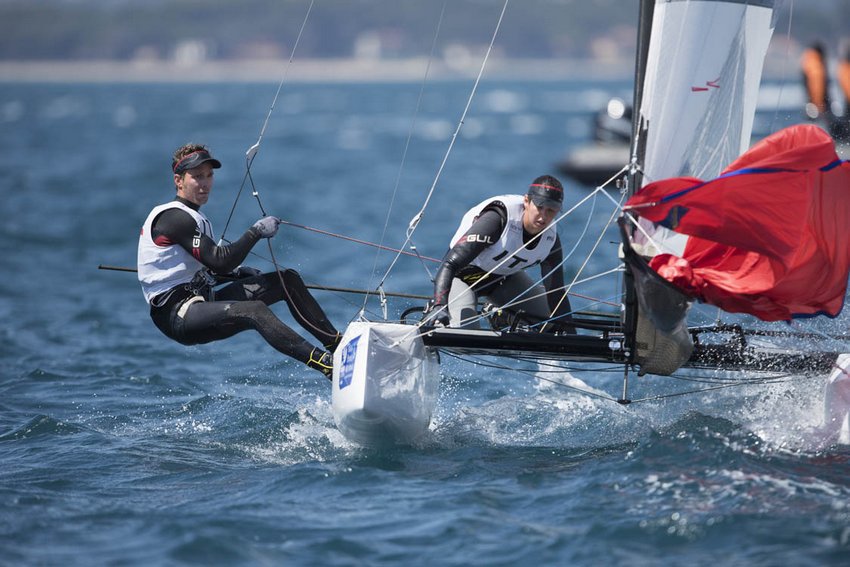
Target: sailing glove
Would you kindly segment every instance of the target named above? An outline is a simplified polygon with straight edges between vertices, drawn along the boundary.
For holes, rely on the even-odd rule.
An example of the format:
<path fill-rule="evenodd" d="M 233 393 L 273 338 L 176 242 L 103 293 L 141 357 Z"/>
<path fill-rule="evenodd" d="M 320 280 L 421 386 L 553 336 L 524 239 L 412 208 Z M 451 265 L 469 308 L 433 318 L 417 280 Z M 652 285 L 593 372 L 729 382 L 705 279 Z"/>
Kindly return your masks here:
<path fill-rule="evenodd" d="M 423 324 L 438 327 L 449 327 L 450 323 L 450 318 L 447 306 L 446 304 L 438 304 L 428 303 L 424 312 Z"/>
<path fill-rule="evenodd" d="M 273 216 L 266 216 L 255 223 L 252 228 L 256 229 L 261 238 L 271 238 L 275 236 L 278 230 L 279 225 L 282 221 L 278 218 Z"/>

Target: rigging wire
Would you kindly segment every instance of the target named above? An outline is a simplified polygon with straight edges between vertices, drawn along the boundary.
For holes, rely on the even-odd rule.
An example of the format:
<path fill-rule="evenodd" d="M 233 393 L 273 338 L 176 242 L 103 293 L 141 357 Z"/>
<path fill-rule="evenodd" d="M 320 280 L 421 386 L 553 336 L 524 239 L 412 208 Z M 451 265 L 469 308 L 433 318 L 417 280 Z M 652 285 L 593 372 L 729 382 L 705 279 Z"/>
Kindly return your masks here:
<path fill-rule="evenodd" d="M 280 81 L 263 123 L 257 140 L 246 152 L 246 170 L 226 222 L 221 238 L 223 241 L 246 182 L 250 182 L 253 196 L 255 197 L 262 214 L 266 216 L 266 213 L 251 175 L 251 166 L 260 148 L 267 128 L 286 79 L 305 28 L 310 16 L 315 0 L 311 0 L 304 17 Z M 278 268 L 276 262 L 274 268 Z"/>
<path fill-rule="evenodd" d="M 605 401 L 614 402 L 621 406 L 621 401 L 611 396 L 571 385 L 560 380 L 539 375 L 543 373 L 568 372 L 619 372 L 622 368 L 618 366 L 605 369 L 596 368 L 590 369 L 575 368 L 568 365 L 561 365 L 542 359 L 531 357 L 517 357 L 518 360 L 536 364 L 540 366 L 548 367 L 552 370 L 526 370 L 491 361 L 475 356 L 462 356 L 445 350 L 445 355 L 455 359 L 488 368 L 508 371 L 554 385 L 560 388 Z M 672 379 L 709 384 L 705 387 L 651 396 L 629 400 L 629 404 L 644 403 L 726 389 L 760 385 L 786 383 L 799 377 L 791 373 L 783 373 L 771 376 L 749 379 L 729 379 L 725 381 L 720 381 L 706 377 L 690 377 L 683 375 L 671 375 Z"/>
<path fill-rule="evenodd" d="M 578 368 L 568 365 L 562 365 L 537 357 L 516 357 L 516 360 L 527 362 L 550 368 L 550 370 L 525 370 L 473 356 L 463 356 L 447 351 L 440 351 L 445 355 L 458 360 L 484 367 L 507 371 L 552 384 L 560 388 L 598 399 L 623 405 L 619 400 L 611 396 L 571 385 L 559 380 L 539 375 L 543 373 L 568 372 L 572 373 L 581 372 L 621 372 L 621 366 L 612 366 L 608 368 Z M 708 384 L 704 387 L 628 400 L 630 404 L 652 402 L 673 398 L 732 388 L 787 383 L 800 377 L 792 373 L 782 373 L 765 377 L 741 378 L 729 378 L 701 376 L 689 376 L 682 374 L 675 374 L 668 377 L 680 381 Z"/>
<path fill-rule="evenodd" d="M 220 241 L 224 241 L 226 232 L 233 217 L 237 204 L 246 185 L 251 185 L 252 193 L 263 216 L 267 216 L 266 211 L 251 173 L 251 168 L 254 160 L 260 149 L 264 136 L 288 75 L 289 71 L 316 0 L 311 0 L 303 19 L 284 71 L 261 128 L 257 140 L 246 152 L 246 166 L 245 173 L 227 219 Z M 285 284 L 280 266 L 275 256 L 271 240 L 266 238 L 270 258 L 284 293 L 287 295 L 287 301 L 291 310 L 298 312 L 305 325 L 309 326 L 318 331 L 323 331 L 309 322 L 310 318 L 301 314 L 297 304 L 291 296 L 288 288 Z"/>
<path fill-rule="evenodd" d="M 836 345 L 841 352 L 850 352 L 850 344 L 847 337 L 838 337 L 830 335 L 819 330 L 810 325 L 805 328 L 805 329 L 801 327 L 797 320 L 793 320 L 788 324 L 799 332 L 804 333 L 813 334 L 826 341 L 829 343 Z"/>
<path fill-rule="evenodd" d="M 591 249 L 588 253 L 583 263 L 575 275 L 572 282 L 568 285 L 555 308 L 550 314 L 551 319 L 560 307 L 578 278 L 587 266 L 592 256 L 599 246 L 607 230 L 612 224 L 617 216 L 621 213 L 621 207 L 622 201 L 625 197 L 625 194 L 622 194 L 620 202 L 617 207 L 612 213 L 603 229 L 600 231 L 599 236 Z M 540 327 L 540 332 L 544 331 L 546 324 Z"/>
<path fill-rule="evenodd" d="M 393 206 L 400 184 L 410 144 L 414 133 L 424 94 L 435 52 L 448 0 L 444 0 L 440 12 L 435 30 L 425 71 L 423 77 L 413 115 L 406 139 L 384 225 L 380 241 L 382 245 L 386 235 Z M 403 252 L 404 244 L 397 252 L 416 256 L 422 259 L 434 260 L 435 259 L 420 256 L 413 246 L 412 248 L 416 253 Z M 375 275 L 377 268 L 379 253 L 376 252 L 370 278 Z M 386 274 L 377 285 L 376 290 L 382 288 L 386 277 Z M 364 311 L 370 295 L 365 294 L 363 304 Z"/>
<path fill-rule="evenodd" d="M 463 111 L 428 193 L 420 210 L 411 220 L 408 226 L 405 242 L 398 248 L 403 249 L 408 245 L 426 210 L 435 190 L 462 127 L 480 83 L 505 14 L 509 0 L 505 0 L 489 44 Z M 385 281 L 399 259 L 397 254 L 390 264 L 380 282 Z"/>
<path fill-rule="evenodd" d="M 545 377 L 539 376 L 535 371 L 519 369 L 505 365 L 487 361 L 478 357 L 463 357 L 450 352 L 444 352 L 448 356 L 462 361 L 471 362 L 479 366 L 502 370 L 506 370 L 532 378 L 551 383 L 564 389 L 569 390 L 602 400 L 616 402 L 617 400 L 610 396 L 589 390 L 570 385 L 560 381 Z"/>

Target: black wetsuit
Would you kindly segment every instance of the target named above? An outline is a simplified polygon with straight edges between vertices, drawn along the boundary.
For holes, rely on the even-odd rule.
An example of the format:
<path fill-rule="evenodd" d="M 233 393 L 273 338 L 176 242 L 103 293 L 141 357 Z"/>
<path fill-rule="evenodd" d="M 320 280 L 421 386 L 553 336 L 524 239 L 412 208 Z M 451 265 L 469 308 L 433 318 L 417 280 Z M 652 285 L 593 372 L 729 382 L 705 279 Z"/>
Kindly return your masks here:
<path fill-rule="evenodd" d="M 470 286 L 474 285 L 477 295 L 489 295 L 493 290 L 504 282 L 506 276 L 491 274 L 483 280 L 487 272 L 471 263 L 485 248 L 499 241 L 507 223 L 507 211 L 501 201 L 495 201 L 485 207 L 466 233 L 445 255 L 435 278 L 435 301 L 439 304 L 447 304 L 453 278 L 457 277 Z M 542 274 L 546 275 L 542 282 L 547 293 L 546 298 L 553 319 L 562 323 L 572 320 L 570 314 L 572 310 L 569 300 L 564 294 L 564 276 L 560 265 L 563 259 L 563 253 L 559 237 L 557 236 L 550 252 L 540 265 Z M 528 243 L 534 236 L 523 229 L 523 242 Z M 541 240 L 537 239 L 526 247 L 533 250 Z M 573 325 L 566 325 L 568 332 L 575 332 Z"/>
<path fill-rule="evenodd" d="M 177 286 L 157 296 L 151 303 L 151 317 L 158 328 L 169 337 L 185 345 L 201 344 L 230 337 L 245 330 L 254 329 L 275 349 L 304 363 L 316 360 L 316 348 L 277 318 L 267 306 L 285 300 L 293 316 L 304 328 L 320 341 L 325 349 L 333 350 L 340 335 L 305 286 L 298 273 L 293 270 L 260 274 L 233 273 L 260 238 L 259 232 L 251 227 L 237 241 L 220 247 L 209 237 L 199 233 L 196 221 L 183 210 L 172 208 L 164 211 L 152 222 L 151 238 L 160 246 L 179 245 L 213 272 L 213 282 L 195 282 Z M 196 210 L 199 206 L 178 197 L 180 202 Z"/>

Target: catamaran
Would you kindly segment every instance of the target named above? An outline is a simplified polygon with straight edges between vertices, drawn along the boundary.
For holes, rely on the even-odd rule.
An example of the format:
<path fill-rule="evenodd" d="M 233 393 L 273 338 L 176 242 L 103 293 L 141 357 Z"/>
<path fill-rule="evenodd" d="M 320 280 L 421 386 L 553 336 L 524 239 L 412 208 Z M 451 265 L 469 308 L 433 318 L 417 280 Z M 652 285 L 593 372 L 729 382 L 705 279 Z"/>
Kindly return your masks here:
<path fill-rule="evenodd" d="M 763 62 L 776 20 L 773 0 L 642 0 L 639 17 L 631 145 L 628 158 L 612 182 L 596 189 L 613 203 L 621 244 L 617 306 L 608 310 L 574 312 L 571 319 L 579 334 L 562 334 L 522 319 L 521 302 L 482 310 L 490 329 L 435 328 L 422 323 L 414 309 L 397 321 L 359 319 L 351 323 L 335 353 L 332 395 L 335 420 L 345 437 L 360 443 L 411 442 L 427 431 L 436 406 L 441 355 L 482 356 L 622 367 L 623 386 L 615 401 L 630 403 L 629 375 L 671 375 L 685 367 L 747 372 L 827 373 L 845 348 L 838 338 L 787 324 L 816 316 L 836 317 L 843 306 L 850 260 L 844 229 L 850 222 L 850 165 L 837 157 L 830 137 L 814 126 L 799 126 L 777 132 L 750 149 L 750 138 Z M 747 326 L 736 321 L 697 325 L 688 322 L 694 305 L 718 307 L 718 315 L 741 313 L 760 324 Z M 580 279 L 579 272 L 563 292 L 572 294 Z M 610 186 L 620 187 L 619 195 L 608 194 Z M 812 349 L 812 339 L 829 348 Z"/>

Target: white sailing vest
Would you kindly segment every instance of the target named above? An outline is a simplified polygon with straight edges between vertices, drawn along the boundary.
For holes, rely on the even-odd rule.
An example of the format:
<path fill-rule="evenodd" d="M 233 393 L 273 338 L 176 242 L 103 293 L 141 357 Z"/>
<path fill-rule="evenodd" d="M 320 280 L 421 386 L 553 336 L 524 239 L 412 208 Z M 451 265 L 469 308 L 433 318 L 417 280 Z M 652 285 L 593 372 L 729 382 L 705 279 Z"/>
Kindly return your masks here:
<path fill-rule="evenodd" d="M 198 230 L 196 234 L 204 234 L 214 239 L 211 223 L 203 214 L 177 201 L 172 201 L 153 208 L 145 221 L 140 234 L 137 259 L 138 265 L 138 277 L 146 300 L 150 303 L 154 297 L 178 285 L 190 282 L 198 271 L 204 268 L 204 265 L 178 244 L 160 246 L 154 243 L 151 237 L 151 224 L 161 212 L 171 208 L 179 208 L 191 215 L 197 224 Z"/>
<path fill-rule="evenodd" d="M 485 271 L 500 275 L 508 275 L 521 271 L 541 262 L 548 256 L 555 242 L 557 233 L 554 224 L 547 227 L 537 239 L 537 244 L 533 249 L 523 248 L 523 229 L 522 218 L 524 210 L 524 195 L 505 195 L 490 198 L 476 205 L 465 214 L 449 246 L 453 247 L 463 237 L 486 206 L 495 201 L 501 201 L 507 208 L 507 220 L 506 225 L 498 241 L 486 247 L 471 263 Z"/>

